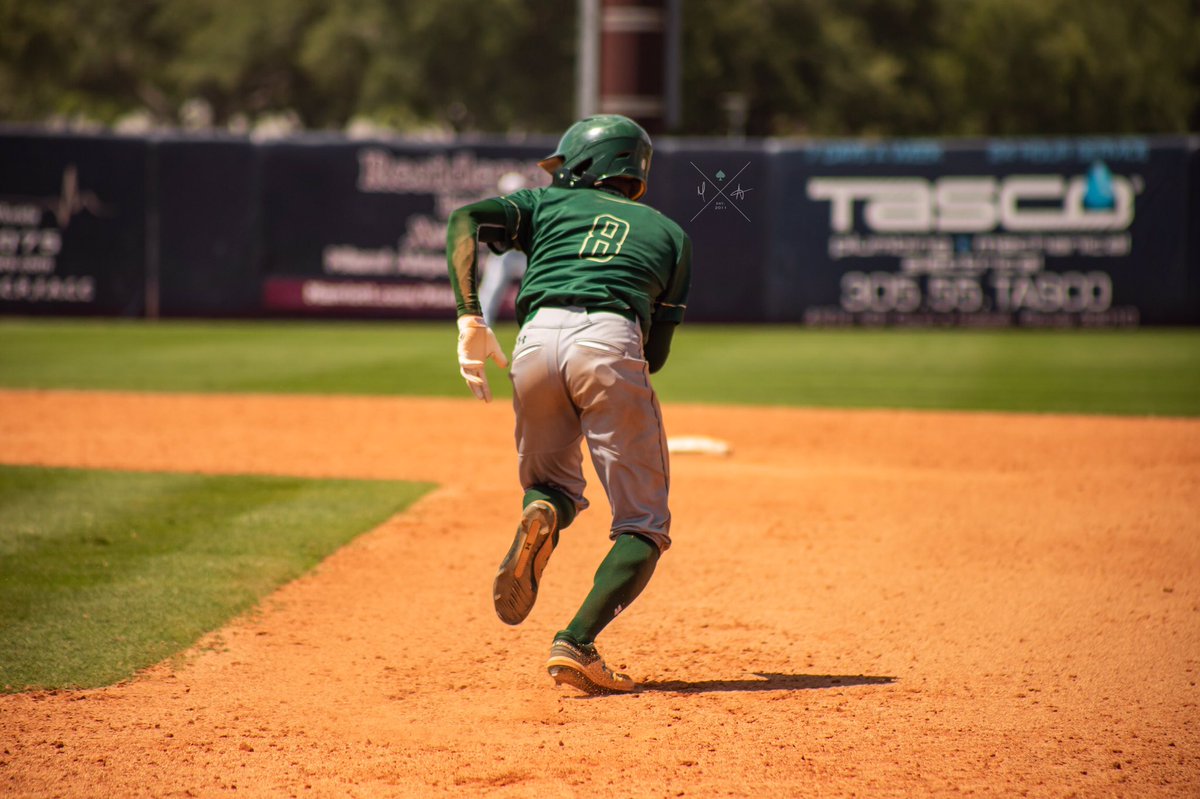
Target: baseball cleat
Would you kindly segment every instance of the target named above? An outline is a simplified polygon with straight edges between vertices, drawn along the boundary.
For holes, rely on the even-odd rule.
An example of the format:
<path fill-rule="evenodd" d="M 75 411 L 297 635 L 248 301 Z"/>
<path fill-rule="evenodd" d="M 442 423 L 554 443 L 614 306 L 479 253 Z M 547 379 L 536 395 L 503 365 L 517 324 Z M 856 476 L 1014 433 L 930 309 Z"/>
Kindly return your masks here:
<path fill-rule="evenodd" d="M 529 614 L 535 603 L 542 573 L 556 544 L 557 512 L 551 503 L 536 499 L 525 508 L 511 548 L 501 564 L 493 585 L 494 606 L 500 619 L 510 625 L 520 624 Z"/>
<path fill-rule="evenodd" d="M 606 665 L 594 645 L 581 645 L 559 638 L 554 641 L 546 667 L 557 684 L 566 684 L 591 695 L 602 695 L 634 692 L 637 684 L 627 675 L 613 672 Z"/>

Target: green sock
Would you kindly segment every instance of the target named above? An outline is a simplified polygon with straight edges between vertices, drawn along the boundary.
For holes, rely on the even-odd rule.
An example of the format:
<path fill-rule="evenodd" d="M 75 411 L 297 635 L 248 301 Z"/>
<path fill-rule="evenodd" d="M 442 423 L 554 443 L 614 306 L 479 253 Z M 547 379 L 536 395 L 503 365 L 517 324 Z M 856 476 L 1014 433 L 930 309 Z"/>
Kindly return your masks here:
<path fill-rule="evenodd" d="M 569 626 L 558 634 L 583 645 L 591 644 L 599 634 L 619 613 L 630 605 L 647 585 L 655 569 L 660 553 L 657 547 L 650 540 L 634 534 L 623 534 L 618 537 L 610 551 L 597 569 L 593 587 Z"/>
<path fill-rule="evenodd" d="M 545 485 L 534 485 L 525 491 L 522 505 L 523 509 L 536 500 L 545 500 L 554 506 L 557 512 L 558 526 L 559 531 L 563 530 L 572 523 L 576 515 L 576 508 L 574 502 L 564 493 L 551 486 Z"/>

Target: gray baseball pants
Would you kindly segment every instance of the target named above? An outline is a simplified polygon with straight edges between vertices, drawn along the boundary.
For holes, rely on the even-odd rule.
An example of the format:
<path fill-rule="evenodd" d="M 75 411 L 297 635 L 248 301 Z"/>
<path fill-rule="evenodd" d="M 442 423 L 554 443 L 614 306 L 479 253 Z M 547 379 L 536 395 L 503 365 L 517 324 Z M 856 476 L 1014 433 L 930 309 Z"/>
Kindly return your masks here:
<path fill-rule="evenodd" d="M 522 488 L 549 484 L 570 497 L 580 512 L 587 507 L 580 438 L 584 439 L 612 510 L 611 538 L 633 532 L 652 540 L 662 552 L 670 546 L 669 465 L 665 431 L 659 402 L 651 386 L 638 323 L 616 314 L 573 308 L 542 308 L 520 329 L 509 372 L 514 386 L 515 435 Z"/>

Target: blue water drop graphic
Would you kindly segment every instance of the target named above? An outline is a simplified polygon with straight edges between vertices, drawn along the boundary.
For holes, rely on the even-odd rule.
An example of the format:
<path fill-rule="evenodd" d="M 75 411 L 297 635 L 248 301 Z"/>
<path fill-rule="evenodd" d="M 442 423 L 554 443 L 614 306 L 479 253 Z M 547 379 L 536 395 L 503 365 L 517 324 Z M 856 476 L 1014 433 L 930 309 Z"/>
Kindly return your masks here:
<path fill-rule="evenodd" d="M 1105 163 L 1098 161 L 1092 164 L 1088 171 L 1086 188 L 1082 203 L 1084 208 L 1091 211 L 1106 211 L 1114 209 L 1116 204 L 1113 188 L 1113 180 L 1111 172 Z"/>

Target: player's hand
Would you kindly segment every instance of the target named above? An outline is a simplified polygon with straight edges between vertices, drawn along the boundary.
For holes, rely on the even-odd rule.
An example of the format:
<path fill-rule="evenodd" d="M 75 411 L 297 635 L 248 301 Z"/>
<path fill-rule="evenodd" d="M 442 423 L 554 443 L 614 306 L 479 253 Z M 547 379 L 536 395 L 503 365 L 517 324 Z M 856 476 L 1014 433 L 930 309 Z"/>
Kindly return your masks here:
<path fill-rule="evenodd" d="M 471 315 L 462 315 L 457 320 L 459 332 L 457 348 L 457 354 L 460 367 L 460 373 L 476 397 L 486 402 L 490 402 L 492 398 L 486 375 L 485 367 L 487 359 L 491 358 L 502 368 L 507 366 L 508 362 L 492 330 L 486 325 L 481 316 Z"/>

